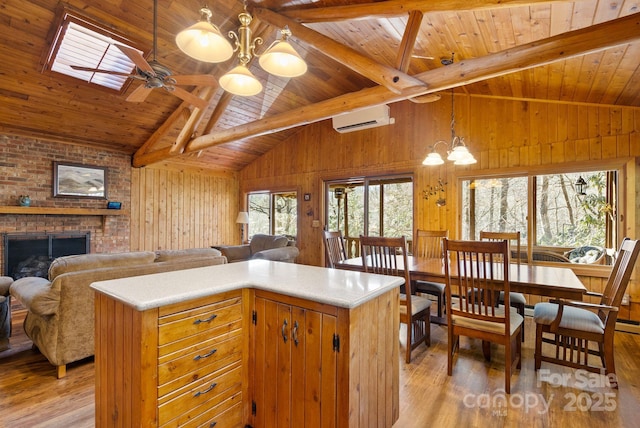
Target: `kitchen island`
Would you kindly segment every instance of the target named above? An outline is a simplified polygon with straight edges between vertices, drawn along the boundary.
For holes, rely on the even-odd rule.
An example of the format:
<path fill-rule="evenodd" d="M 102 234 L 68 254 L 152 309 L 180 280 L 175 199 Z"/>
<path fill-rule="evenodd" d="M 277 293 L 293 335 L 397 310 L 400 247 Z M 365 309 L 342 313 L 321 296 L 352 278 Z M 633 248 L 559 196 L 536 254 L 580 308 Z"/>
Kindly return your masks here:
<path fill-rule="evenodd" d="M 292 426 L 345 427 L 392 426 L 398 417 L 399 365 L 398 357 L 399 295 L 400 278 L 262 260 L 251 261 L 92 283 L 96 292 L 96 426 L 182 426 L 283 427 Z"/>

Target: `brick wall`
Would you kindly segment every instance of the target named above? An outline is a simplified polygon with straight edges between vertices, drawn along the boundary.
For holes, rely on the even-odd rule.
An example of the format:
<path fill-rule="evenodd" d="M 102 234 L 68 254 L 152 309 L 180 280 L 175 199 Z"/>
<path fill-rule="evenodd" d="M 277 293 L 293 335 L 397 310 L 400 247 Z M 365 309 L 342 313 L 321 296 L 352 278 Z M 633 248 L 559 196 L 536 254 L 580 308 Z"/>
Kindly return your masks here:
<path fill-rule="evenodd" d="M 8 233 L 89 231 L 91 235 L 91 252 L 111 252 L 130 251 L 130 221 L 131 155 L 74 145 L 19 137 L 0 135 L 0 206 L 17 206 L 19 195 L 29 194 L 32 207 L 43 207 L 106 208 L 106 201 L 102 199 L 74 198 L 53 197 L 53 161 L 99 166 L 107 168 L 107 195 L 109 200 L 122 202 L 125 215 L 113 216 L 44 215 L 0 214 L 0 233 Z M 4 264 L 4 252 L 0 241 L 0 263 Z M 1 266 L 0 272 L 4 272 L 4 266 Z"/>

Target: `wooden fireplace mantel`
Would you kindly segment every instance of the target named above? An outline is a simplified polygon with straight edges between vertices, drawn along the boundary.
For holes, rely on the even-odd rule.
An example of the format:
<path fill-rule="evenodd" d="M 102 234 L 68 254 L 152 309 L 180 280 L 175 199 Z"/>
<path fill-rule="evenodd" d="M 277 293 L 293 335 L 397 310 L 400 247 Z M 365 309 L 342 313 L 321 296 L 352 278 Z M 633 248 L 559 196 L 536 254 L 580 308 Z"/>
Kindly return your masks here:
<path fill-rule="evenodd" d="M 49 207 L 41 207 L 5 206 L 0 206 L 0 214 L 40 215 L 66 215 L 89 216 L 117 216 L 126 214 L 123 210 L 104 209 L 82 208 Z"/>

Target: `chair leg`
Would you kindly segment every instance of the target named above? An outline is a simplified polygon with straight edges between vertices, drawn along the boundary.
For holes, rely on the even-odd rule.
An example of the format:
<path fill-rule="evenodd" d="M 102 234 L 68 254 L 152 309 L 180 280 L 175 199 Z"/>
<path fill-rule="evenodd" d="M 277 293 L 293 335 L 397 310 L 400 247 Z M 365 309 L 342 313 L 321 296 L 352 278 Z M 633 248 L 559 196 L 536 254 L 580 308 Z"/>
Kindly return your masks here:
<path fill-rule="evenodd" d="M 424 337 L 425 345 L 430 348 L 431 341 L 430 320 L 431 316 L 430 315 L 430 311 L 428 311 L 425 317 L 424 322 L 424 329 L 425 327 Z"/>
<path fill-rule="evenodd" d="M 412 331 L 414 327 L 413 323 L 410 319 L 409 321 L 406 326 L 407 326 L 406 345 L 406 353 L 405 360 L 407 364 L 409 364 L 411 360 L 412 342 Z"/>
<path fill-rule="evenodd" d="M 534 352 L 534 362 L 535 360 L 534 366 L 536 371 L 540 369 L 541 365 L 541 357 L 542 339 L 543 339 L 542 335 L 543 331 L 542 329 L 542 325 L 538 324 L 537 323 L 536 327 L 535 351 Z"/>
<path fill-rule="evenodd" d="M 518 304 L 512 305 L 517 309 L 517 313 L 521 315 L 523 319 L 524 320 L 525 314 L 525 305 L 523 304 Z M 523 323 L 521 327 L 521 341 L 524 342 L 525 340 L 525 334 L 524 321 Z"/>
<path fill-rule="evenodd" d="M 438 294 L 437 297 L 437 313 L 439 318 L 442 318 L 443 314 L 444 299 L 444 295 L 442 294 Z"/>

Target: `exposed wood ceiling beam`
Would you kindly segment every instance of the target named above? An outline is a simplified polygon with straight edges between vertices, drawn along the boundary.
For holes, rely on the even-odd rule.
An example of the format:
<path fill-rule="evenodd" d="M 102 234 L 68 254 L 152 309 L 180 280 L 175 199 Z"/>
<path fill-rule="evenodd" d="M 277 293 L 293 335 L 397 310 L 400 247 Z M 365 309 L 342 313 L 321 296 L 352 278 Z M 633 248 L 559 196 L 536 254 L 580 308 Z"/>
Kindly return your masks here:
<path fill-rule="evenodd" d="M 254 18 L 279 28 L 289 27 L 293 34 L 325 55 L 341 63 L 345 66 L 396 93 L 400 94 L 415 87 L 425 88 L 425 84 L 416 78 L 387 65 L 381 64 L 355 50 L 340 43 L 316 31 L 306 27 L 288 18 L 263 8 L 254 9 Z"/>
<path fill-rule="evenodd" d="M 369 19 L 375 17 L 395 16 L 405 14 L 411 11 L 419 11 L 423 13 L 457 10 L 474 10 L 492 8 L 523 6 L 534 4 L 550 3 L 567 0 L 439 0 L 408 0 L 391 0 L 379 2 L 327 7 L 323 8 L 291 9 L 280 13 L 302 23 L 327 22 L 334 22 L 348 20 Z"/>
<path fill-rule="evenodd" d="M 640 39 L 640 13 L 632 15 L 512 48 L 478 58 L 466 60 L 447 66 L 425 72 L 415 76 L 427 84 L 428 89 L 416 88 L 414 93 L 396 94 L 381 86 L 363 90 L 259 120 L 236 127 L 201 136 L 194 139 L 187 145 L 185 152 L 199 151 L 216 145 L 287 129 L 327 119 L 337 114 L 373 105 L 400 101 L 404 99 L 435 92 L 527 69 L 625 44 Z M 134 166 L 142 166 L 155 161 L 142 156 L 134 156 Z"/>

